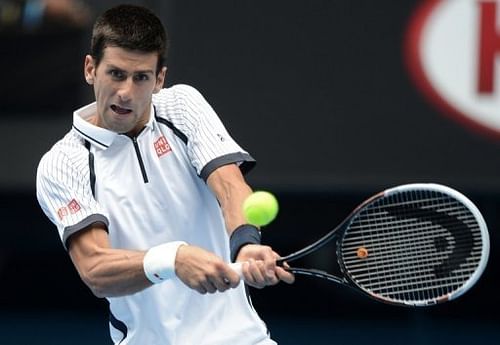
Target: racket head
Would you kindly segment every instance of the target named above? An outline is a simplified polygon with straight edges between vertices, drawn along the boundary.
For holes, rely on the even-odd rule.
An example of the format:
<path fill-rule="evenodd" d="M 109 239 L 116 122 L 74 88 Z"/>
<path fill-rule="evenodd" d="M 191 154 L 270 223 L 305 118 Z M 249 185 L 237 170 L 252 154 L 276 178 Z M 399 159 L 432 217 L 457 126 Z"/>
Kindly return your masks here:
<path fill-rule="evenodd" d="M 452 188 L 437 184 L 408 184 L 389 189 L 374 196 L 363 203 L 352 213 L 338 238 L 337 245 L 337 258 L 348 284 L 355 286 L 373 298 L 387 303 L 411 306 L 428 306 L 452 300 L 462 295 L 475 284 L 485 269 L 489 254 L 489 238 L 486 223 L 477 207 L 465 196 Z"/>

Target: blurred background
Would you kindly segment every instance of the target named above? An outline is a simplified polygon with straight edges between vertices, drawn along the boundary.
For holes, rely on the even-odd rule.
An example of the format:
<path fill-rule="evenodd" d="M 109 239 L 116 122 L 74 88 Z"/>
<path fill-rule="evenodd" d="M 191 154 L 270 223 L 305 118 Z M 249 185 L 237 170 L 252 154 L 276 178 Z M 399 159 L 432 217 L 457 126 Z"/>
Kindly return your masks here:
<path fill-rule="evenodd" d="M 410 182 L 435 182 L 449 185 L 467 195 L 482 211 L 490 230 L 491 252 L 487 269 L 478 284 L 461 299 L 443 305 L 419 310 L 384 305 L 342 287 L 298 276 L 295 286 L 281 286 L 251 291 L 255 306 L 268 325 L 274 338 L 282 344 L 297 345 L 312 341 L 316 344 L 384 344 L 497 343 L 500 338 L 498 310 L 500 306 L 498 257 L 500 194 L 500 138 L 496 121 L 500 121 L 497 60 L 500 38 L 494 29 L 488 36 L 486 16 L 500 27 L 500 2 L 495 0 L 314 0 L 234 1 L 152 0 L 126 2 L 146 5 L 157 12 L 168 28 L 171 40 L 168 64 L 167 86 L 183 82 L 197 87 L 220 115 L 232 136 L 257 159 L 258 165 L 247 177 L 254 188 L 272 190 L 280 200 L 280 213 L 276 221 L 264 229 L 263 240 L 285 255 L 313 241 L 340 222 L 361 201 L 382 189 Z M 2 68 L 0 115 L 0 148 L 4 163 L 0 172 L 0 215 L 3 222 L 0 246 L 0 344 L 109 344 L 106 301 L 95 298 L 81 282 L 59 240 L 55 227 L 42 214 L 35 197 L 35 172 L 40 156 L 71 128 L 72 111 L 92 100 L 92 93 L 83 79 L 83 59 L 88 50 L 91 24 L 97 14 L 120 1 L 0 1 L 0 61 Z M 326 251 L 305 263 L 335 269 L 334 258 Z M 480 70 L 489 73 L 491 83 L 477 81 Z M 432 43 L 436 43 L 440 58 L 433 59 Z M 488 51 L 483 42 L 492 42 L 492 50 Z"/>

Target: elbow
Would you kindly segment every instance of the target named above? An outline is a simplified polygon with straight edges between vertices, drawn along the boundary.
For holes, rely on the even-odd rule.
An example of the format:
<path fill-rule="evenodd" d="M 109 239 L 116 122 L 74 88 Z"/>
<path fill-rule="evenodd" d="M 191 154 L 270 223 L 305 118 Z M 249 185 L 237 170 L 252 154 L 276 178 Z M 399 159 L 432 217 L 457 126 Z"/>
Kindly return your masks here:
<path fill-rule="evenodd" d="M 81 273 L 80 275 L 82 280 L 96 297 L 101 298 L 111 297 L 102 278 L 98 277 L 93 271 L 87 271 L 89 272 Z"/>
<path fill-rule="evenodd" d="M 89 286 L 90 289 L 93 294 L 98 298 L 103 298 L 110 297 L 112 296 L 105 292 L 107 291 L 101 287 L 95 285 L 93 286 Z"/>

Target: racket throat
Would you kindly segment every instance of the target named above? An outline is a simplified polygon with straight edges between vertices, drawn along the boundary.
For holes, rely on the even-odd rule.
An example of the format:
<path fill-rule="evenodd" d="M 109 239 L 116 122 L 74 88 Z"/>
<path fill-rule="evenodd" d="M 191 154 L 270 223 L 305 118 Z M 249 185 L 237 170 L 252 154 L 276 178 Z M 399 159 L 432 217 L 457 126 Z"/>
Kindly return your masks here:
<path fill-rule="evenodd" d="M 347 284 L 347 281 L 344 279 L 333 275 L 321 270 L 315 269 L 297 268 L 291 267 L 286 270 L 292 273 L 309 276 L 319 278 L 325 279 L 337 283 L 345 285 Z"/>

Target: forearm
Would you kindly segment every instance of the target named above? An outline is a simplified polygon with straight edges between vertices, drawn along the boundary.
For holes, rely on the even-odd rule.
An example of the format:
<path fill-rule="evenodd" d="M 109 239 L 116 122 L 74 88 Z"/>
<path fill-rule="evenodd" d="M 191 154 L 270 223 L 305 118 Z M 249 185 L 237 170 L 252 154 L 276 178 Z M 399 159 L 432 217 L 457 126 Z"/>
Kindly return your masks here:
<path fill-rule="evenodd" d="M 111 248 L 105 228 L 102 224 L 96 223 L 90 228 L 76 233 L 70 238 L 69 247 L 69 254 L 81 278 L 97 297 L 112 297 L 130 294 L 140 291 L 151 285 L 151 283 L 145 275 L 143 263 L 145 252 Z"/>
<path fill-rule="evenodd" d="M 242 206 L 244 201 L 252 192 L 251 188 L 244 180 L 236 165 L 229 165 L 220 168 L 210 175 L 207 181 L 211 188 L 214 192 L 219 202 L 224 217 L 226 228 L 229 234 L 240 225 L 246 223 L 242 210 Z"/>
<path fill-rule="evenodd" d="M 269 246 L 257 245 L 260 241 L 254 241 L 246 242 L 246 239 L 238 240 L 233 237 L 231 239 L 231 249 L 237 260 L 243 262 L 242 270 L 246 284 L 260 288 L 269 285 L 273 285 L 277 283 L 281 280 L 290 283 L 294 280 L 293 275 L 280 267 L 276 266 L 276 259 L 280 257 Z M 215 194 L 221 206 L 225 221 L 227 230 L 230 236 L 240 225 L 248 223 L 244 217 L 242 207 L 245 199 L 253 192 L 245 181 L 238 167 L 234 164 L 221 167 L 214 171 L 209 177 L 207 182 L 212 190 Z M 243 227 L 237 231 L 246 231 Z"/>
<path fill-rule="evenodd" d="M 114 297 L 132 294 L 141 291 L 155 283 L 161 283 L 166 280 L 177 277 L 189 287 L 203 293 L 218 291 L 222 292 L 239 284 L 239 277 L 227 264 L 214 254 L 198 247 L 188 245 L 181 241 L 167 242 L 151 248 L 146 252 L 110 248 L 107 238 L 107 234 L 103 227 L 96 226 L 90 229 L 77 233 L 71 237 L 69 253 L 82 279 L 97 297 Z"/>
<path fill-rule="evenodd" d="M 235 186 L 226 186 L 226 192 L 224 195 L 225 200 L 221 201 L 221 206 L 225 221 L 226 229 L 230 235 L 235 229 L 242 224 L 247 223 L 242 211 L 242 206 L 244 201 L 252 192 L 250 188 L 246 185 L 244 186 L 247 188 L 238 188 Z"/>
<path fill-rule="evenodd" d="M 110 250 L 105 254 L 96 260 L 94 265 L 86 271 L 86 276 L 82 277 L 86 283 L 97 296 L 102 297 L 114 297 L 132 294 L 143 290 L 153 284 L 145 277 L 143 265 L 144 252 L 140 252 L 121 250 Z"/>
<path fill-rule="evenodd" d="M 152 285 L 145 275 L 143 266 L 144 252 L 106 248 L 95 248 L 92 253 L 86 253 L 89 259 L 84 264 L 77 265 L 77 256 L 83 254 L 76 251 L 69 252 L 82 279 L 97 297 L 113 297 L 131 294 L 138 292 Z"/>

